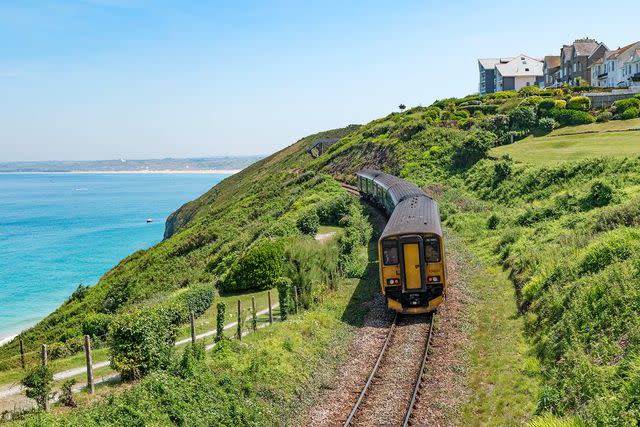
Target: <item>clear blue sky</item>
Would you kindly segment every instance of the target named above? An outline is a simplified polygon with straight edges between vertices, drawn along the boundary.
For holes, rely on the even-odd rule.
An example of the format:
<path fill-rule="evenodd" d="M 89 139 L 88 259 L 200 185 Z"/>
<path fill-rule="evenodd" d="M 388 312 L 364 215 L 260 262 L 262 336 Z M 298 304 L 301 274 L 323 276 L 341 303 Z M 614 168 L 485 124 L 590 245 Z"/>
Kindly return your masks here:
<path fill-rule="evenodd" d="M 640 2 L 620 0 L 610 7 L 601 1 L 562 2 L 468 1 L 295 1 L 3 0 L 0 4 L 0 160 L 89 159 L 179 157 L 269 153 L 315 131 L 368 121 L 394 110 L 398 104 L 426 105 L 437 99 L 477 91 L 477 57 L 504 56 L 525 53 L 535 57 L 558 52 L 562 43 L 586 36 L 598 38 L 613 48 L 639 39 Z"/>

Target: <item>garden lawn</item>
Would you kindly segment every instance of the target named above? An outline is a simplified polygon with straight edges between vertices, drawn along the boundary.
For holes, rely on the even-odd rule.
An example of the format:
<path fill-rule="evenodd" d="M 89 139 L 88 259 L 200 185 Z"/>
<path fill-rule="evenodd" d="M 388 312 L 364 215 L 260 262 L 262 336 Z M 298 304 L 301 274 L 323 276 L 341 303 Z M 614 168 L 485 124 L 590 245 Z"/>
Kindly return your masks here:
<path fill-rule="evenodd" d="M 563 135 L 554 136 L 553 134 L 541 137 L 530 136 L 516 143 L 495 148 L 490 152 L 493 156 L 498 157 L 509 154 L 515 161 L 540 165 L 580 160 L 595 157 L 636 157 L 640 155 L 640 131 L 620 131 L 618 132 L 609 132 Z"/>

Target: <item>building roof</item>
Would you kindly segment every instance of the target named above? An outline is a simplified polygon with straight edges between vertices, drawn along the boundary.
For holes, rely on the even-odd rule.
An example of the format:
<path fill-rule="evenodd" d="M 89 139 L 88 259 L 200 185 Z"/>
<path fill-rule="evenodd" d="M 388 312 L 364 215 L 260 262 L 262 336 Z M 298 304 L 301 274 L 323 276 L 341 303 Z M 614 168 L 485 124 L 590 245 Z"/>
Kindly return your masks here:
<path fill-rule="evenodd" d="M 503 58 L 479 58 L 478 61 L 483 68 L 488 69 L 493 69 L 495 65 L 499 64 L 500 63 L 506 63 L 512 60 L 514 58 L 512 57 L 505 57 Z"/>
<path fill-rule="evenodd" d="M 611 52 L 607 59 L 617 60 L 621 62 L 626 62 L 630 60 L 633 56 L 636 51 L 640 49 L 640 41 L 627 45 Z"/>
<path fill-rule="evenodd" d="M 601 45 L 597 40 L 588 38 L 578 39 L 573 42 L 573 46 L 575 50 L 575 56 L 589 56 Z"/>
<path fill-rule="evenodd" d="M 552 68 L 559 67 L 560 65 L 560 56 L 558 56 L 548 55 L 544 57 L 544 64 L 545 64 L 547 68 L 551 69 Z"/>
<path fill-rule="evenodd" d="M 543 76 L 543 62 L 525 55 L 521 55 L 505 64 L 497 64 L 496 68 L 503 77 L 530 76 Z"/>

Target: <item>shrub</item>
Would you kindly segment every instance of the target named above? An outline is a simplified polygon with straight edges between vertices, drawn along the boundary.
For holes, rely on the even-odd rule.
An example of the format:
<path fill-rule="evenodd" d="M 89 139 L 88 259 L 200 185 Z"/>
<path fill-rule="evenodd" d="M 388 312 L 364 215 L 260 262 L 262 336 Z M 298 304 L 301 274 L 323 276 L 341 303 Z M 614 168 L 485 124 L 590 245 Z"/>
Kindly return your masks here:
<path fill-rule="evenodd" d="M 525 106 L 520 106 L 512 110 L 509 114 L 510 122 L 510 126 L 512 130 L 520 131 L 525 130 L 529 130 L 535 128 L 537 123 L 537 118 L 536 113 L 534 108 Z"/>
<path fill-rule="evenodd" d="M 564 100 L 554 100 L 555 108 L 559 109 L 563 109 L 566 108 L 567 104 L 568 103 Z"/>
<path fill-rule="evenodd" d="M 487 228 L 491 230 L 495 230 L 497 227 L 500 221 L 498 216 L 495 214 L 493 214 L 488 218 L 487 223 Z"/>
<path fill-rule="evenodd" d="M 52 396 L 53 373 L 48 366 L 39 366 L 28 371 L 27 375 L 23 378 L 21 382 L 24 387 L 26 387 L 26 396 L 35 400 L 39 408 L 43 410 L 47 407 L 47 402 Z"/>
<path fill-rule="evenodd" d="M 300 216 L 297 222 L 297 227 L 301 233 L 309 235 L 314 235 L 317 233 L 320 223 L 320 219 L 315 209 L 310 209 L 312 210 L 308 210 Z"/>
<path fill-rule="evenodd" d="M 112 316 L 102 313 L 91 313 L 85 317 L 82 326 L 82 331 L 83 335 L 88 335 L 95 339 L 101 339 L 106 337 L 108 331 L 109 325 L 112 319 Z"/>
<path fill-rule="evenodd" d="M 544 117 L 539 120 L 538 124 L 538 128 L 543 131 L 546 132 L 551 132 L 557 125 L 556 121 L 552 118 L 548 117 Z"/>
<path fill-rule="evenodd" d="M 621 119 L 626 120 L 632 119 L 635 118 L 640 117 L 640 109 L 639 109 L 635 107 L 633 107 L 626 109 L 621 115 Z"/>
<path fill-rule="evenodd" d="M 596 116 L 596 122 L 600 122 L 600 123 L 609 121 L 613 118 L 613 114 L 611 112 L 607 111 L 603 111 Z"/>
<path fill-rule="evenodd" d="M 537 96 L 530 96 L 524 99 L 520 104 L 522 106 L 530 106 L 535 108 L 539 106 L 539 104 L 543 101 L 542 97 L 535 95 Z"/>
<path fill-rule="evenodd" d="M 535 86 L 526 86 L 521 88 L 519 92 L 524 95 L 535 95 L 539 94 L 542 90 L 540 87 L 533 85 Z"/>
<path fill-rule="evenodd" d="M 278 291 L 279 301 L 279 306 L 281 314 L 281 319 L 286 320 L 292 308 L 292 303 L 291 299 L 292 291 L 292 282 L 290 278 L 284 277 L 279 277 L 276 282 L 276 286 Z"/>
<path fill-rule="evenodd" d="M 576 97 L 571 97 L 568 104 L 568 108 L 574 110 L 584 111 L 588 111 L 591 107 L 591 101 L 589 97 L 583 96 L 574 96 Z"/>
<path fill-rule="evenodd" d="M 112 368 L 120 373 L 124 380 L 138 379 L 154 370 L 165 368 L 169 365 L 177 332 L 175 311 L 161 305 L 153 307 L 143 307 L 125 312 L 114 317 L 109 328 L 108 342 Z"/>
<path fill-rule="evenodd" d="M 605 206 L 609 204 L 613 198 L 614 191 L 610 186 L 605 183 L 601 181 L 595 181 L 592 185 L 590 189 L 589 193 L 583 202 L 584 202 L 586 208 L 592 208 Z"/>
<path fill-rule="evenodd" d="M 480 160 L 486 157 L 490 149 L 494 147 L 496 142 L 496 137 L 493 133 L 486 131 L 473 131 L 460 143 L 454 146 L 454 151 L 452 155 L 452 165 L 454 169 L 465 169 L 471 166 Z"/>
<path fill-rule="evenodd" d="M 193 378 L 198 373 L 198 369 L 201 365 L 201 363 L 205 358 L 206 354 L 204 344 L 200 343 L 189 343 L 185 348 L 181 359 L 178 374 L 184 378 Z"/>
<path fill-rule="evenodd" d="M 503 134 L 509 130 L 509 116 L 505 114 L 495 114 L 487 119 L 485 129 L 494 133 L 497 135 Z"/>
<path fill-rule="evenodd" d="M 555 107 L 556 107 L 556 103 L 555 100 L 551 99 L 543 99 L 538 105 L 539 110 L 550 110 Z"/>
<path fill-rule="evenodd" d="M 635 108 L 640 109 L 640 99 L 636 98 L 631 98 L 627 99 L 619 100 L 614 102 L 613 107 L 615 113 L 621 115 L 627 110 L 631 108 Z"/>
<path fill-rule="evenodd" d="M 191 313 L 197 316 L 201 315 L 210 307 L 214 300 L 215 296 L 215 289 L 213 285 L 207 284 L 200 284 L 191 287 L 178 294 L 169 300 L 165 305 L 173 309 L 176 316 L 176 321 L 180 323 L 185 322 L 189 319 Z"/>
<path fill-rule="evenodd" d="M 232 265 L 226 279 L 221 283 L 221 289 L 226 292 L 235 292 L 247 290 L 261 290 L 273 288 L 275 284 L 275 280 L 280 276 L 283 266 L 283 248 L 280 243 L 267 240 L 262 240 L 253 245 L 237 262 Z"/>
<path fill-rule="evenodd" d="M 73 395 L 73 386 L 78 382 L 74 379 L 65 380 L 61 386 L 61 391 L 60 400 L 65 406 L 70 407 L 76 407 L 77 404 Z"/>
<path fill-rule="evenodd" d="M 587 112 L 575 110 L 567 109 L 561 109 L 555 108 L 550 111 L 551 118 L 552 116 L 556 121 L 562 125 L 574 125 L 587 124 L 595 122 L 595 118 Z"/>

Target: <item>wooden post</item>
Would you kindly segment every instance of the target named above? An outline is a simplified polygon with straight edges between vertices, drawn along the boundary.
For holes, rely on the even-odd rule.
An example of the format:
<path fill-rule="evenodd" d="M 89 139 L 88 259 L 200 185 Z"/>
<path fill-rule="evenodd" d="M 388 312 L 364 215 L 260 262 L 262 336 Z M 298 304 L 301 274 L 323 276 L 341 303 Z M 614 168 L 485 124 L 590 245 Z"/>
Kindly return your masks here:
<path fill-rule="evenodd" d="M 252 326 L 254 333 L 257 329 L 257 314 L 256 310 L 255 297 L 252 297 Z"/>
<path fill-rule="evenodd" d="M 297 315 L 298 313 L 298 307 L 299 303 L 298 298 L 298 293 L 297 286 L 294 286 L 294 291 L 295 307 L 295 311 Z"/>
<path fill-rule="evenodd" d="M 20 341 L 20 347 L 21 363 L 22 369 L 25 369 L 26 367 L 25 354 L 24 341 L 24 340 L 21 336 Z"/>
<path fill-rule="evenodd" d="M 239 299 L 237 302 L 237 337 L 240 341 L 242 338 L 242 320 L 241 315 L 242 317 L 241 308 L 241 302 Z"/>
<path fill-rule="evenodd" d="M 268 294 L 268 305 L 269 319 L 269 323 L 272 324 L 273 322 L 272 308 L 271 297 L 271 292 L 269 289 Z"/>
<path fill-rule="evenodd" d="M 46 344 L 42 344 L 42 363 L 43 367 L 47 367 L 48 358 L 47 355 L 47 346 Z M 47 395 L 44 400 L 44 409 L 47 413 L 49 410 L 49 398 Z"/>
<path fill-rule="evenodd" d="M 195 344 L 196 342 L 196 336 L 195 321 L 195 317 L 193 312 L 190 313 L 191 334 L 192 343 Z"/>
<path fill-rule="evenodd" d="M 91 343 L 89 335 L 85 335 L 84 340 L 85 356 L 86 360 L 87 374 L 87 387 L 90 394 L 92 394 L 95 392 L 95 388 L 93 376 L 92 356 L 91 349 Z"/>
<path fill-rule="evenodd" d="M 48 360 L 47 355 L 47 346 L 46 344 L 42 344 L 42 364 L 45 368 L 47 365 Z"/>
<path fill-rule="evenodd" d="M 513 144 L 514 142 L 514 135 L 512 134 L 510 134 L 510 144 Z"/>

